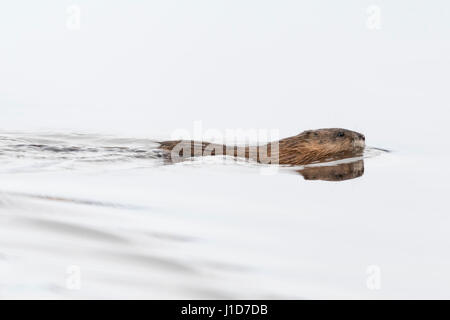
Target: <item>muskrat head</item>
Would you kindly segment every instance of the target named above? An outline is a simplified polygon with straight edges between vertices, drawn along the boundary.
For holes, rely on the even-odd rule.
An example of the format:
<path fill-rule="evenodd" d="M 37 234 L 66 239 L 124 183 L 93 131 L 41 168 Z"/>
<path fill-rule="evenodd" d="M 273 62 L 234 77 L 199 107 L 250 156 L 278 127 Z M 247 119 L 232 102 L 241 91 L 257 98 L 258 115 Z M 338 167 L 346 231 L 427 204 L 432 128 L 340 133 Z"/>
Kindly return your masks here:
<path fill-rule="evenodd" d="M 365 146 L 365 136 L 359 133 L 349 130 L 337 128 L 329 128 L 327 129 L 309 130 L 303 132 L 295 137 L 292 141 L 301 154 L 307 158 L 304 162 L 324 161 L 361 155 Z"/>
<path fill-rule="evenodd" d="M 309 148 L 313 153 L 315 149 L 319 153 L 325 155 L 339 155 L 354 154 L 362 151 L 365 146 L 365 138 L 363 134 L 351 130 L 336 128 L 329 129 L 310 130 L 303 132 L 299 135 L 302 139 L 304 147 Z"/>

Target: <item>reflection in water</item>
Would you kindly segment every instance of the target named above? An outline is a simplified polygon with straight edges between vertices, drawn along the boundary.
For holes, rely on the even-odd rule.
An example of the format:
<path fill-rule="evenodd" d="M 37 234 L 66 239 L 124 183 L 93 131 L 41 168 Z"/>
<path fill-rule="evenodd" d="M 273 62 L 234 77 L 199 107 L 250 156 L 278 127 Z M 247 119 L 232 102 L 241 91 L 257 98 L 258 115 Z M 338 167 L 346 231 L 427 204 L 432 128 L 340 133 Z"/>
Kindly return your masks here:
<path fill-rule="evenodd" d="M 296 171 L 303 176 L 305 180 L 313 180 L 336 181 L 342 181 L 356 178 L 361 177 L 364 173 L 364 160 L 357 160 L 359 161 L 348 163 L 343 163 L 335 165 L 327 166 L 323 166 L 309 167 Z"/>

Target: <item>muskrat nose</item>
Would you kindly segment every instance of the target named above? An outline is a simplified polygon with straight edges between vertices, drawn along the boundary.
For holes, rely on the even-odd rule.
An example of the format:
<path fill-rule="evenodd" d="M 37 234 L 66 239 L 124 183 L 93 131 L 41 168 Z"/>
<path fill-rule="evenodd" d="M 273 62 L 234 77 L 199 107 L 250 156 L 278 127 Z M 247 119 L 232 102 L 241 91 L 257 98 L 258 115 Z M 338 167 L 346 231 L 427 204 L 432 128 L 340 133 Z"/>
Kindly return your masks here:
<path fill-rule="evenodd" d="M 359 134 L 359 138 L 364 141 L 365 141 L 365 136 L 363 134 Z"/>

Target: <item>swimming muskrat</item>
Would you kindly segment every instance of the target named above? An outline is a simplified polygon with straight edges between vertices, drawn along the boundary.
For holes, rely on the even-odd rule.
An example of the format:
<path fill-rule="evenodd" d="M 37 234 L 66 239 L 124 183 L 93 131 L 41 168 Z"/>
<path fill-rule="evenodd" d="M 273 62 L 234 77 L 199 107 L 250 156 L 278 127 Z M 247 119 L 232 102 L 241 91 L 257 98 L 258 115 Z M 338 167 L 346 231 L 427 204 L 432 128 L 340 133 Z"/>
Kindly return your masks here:
<path fill-rule="evenodd" d="M 216 155 L 229 155 L 242 158 L 251 159 L 261 163 L 269 164 L 294 165 L 303 165 L 353 157 L 362 155 L 365 145 L 365 139 L 364 135 L 354 131 L 338 128 L 326 128 L 328 129 L 308 130 L 297 135 L 259 146 L 229 146 L 218 144 L 185 140 L 164 141 L 160 143 L 160 149 L 164 150 L 168 158 L 173 162 L 178 162 L 190 157 Z"/>

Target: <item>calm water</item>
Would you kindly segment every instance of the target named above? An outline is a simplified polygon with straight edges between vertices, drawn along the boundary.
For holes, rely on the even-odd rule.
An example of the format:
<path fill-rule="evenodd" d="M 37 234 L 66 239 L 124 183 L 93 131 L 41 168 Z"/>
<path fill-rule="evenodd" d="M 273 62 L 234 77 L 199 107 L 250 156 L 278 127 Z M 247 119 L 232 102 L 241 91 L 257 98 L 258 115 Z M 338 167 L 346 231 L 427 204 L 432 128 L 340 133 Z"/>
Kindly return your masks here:
<path fill-rule="evenodd" d="M 364 157 L 322 168 L 270 168 L 231 159 L 210 158 L 171 165 L 164 164 L 151 140 L 80 134 L 31 134 L 2 132 L 0 138 L 0 297 L 7 298 L 323 298 L 450 298 L 449 254 L 450 238 L 450 220 L 447 203 L 449 171 L 445 169 L 449 156 L 428 156 L 398 151 L 389 153 L 369 148 Z"/>

